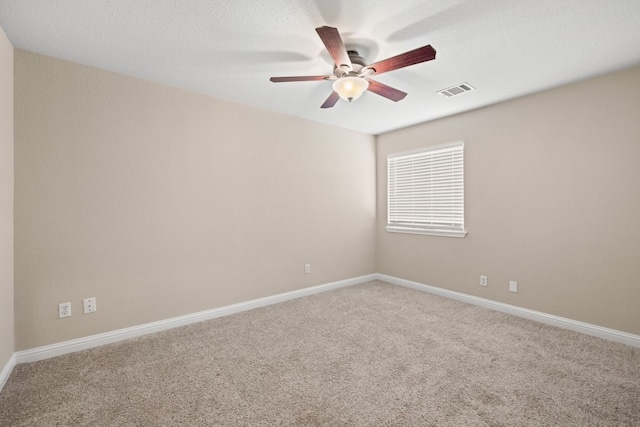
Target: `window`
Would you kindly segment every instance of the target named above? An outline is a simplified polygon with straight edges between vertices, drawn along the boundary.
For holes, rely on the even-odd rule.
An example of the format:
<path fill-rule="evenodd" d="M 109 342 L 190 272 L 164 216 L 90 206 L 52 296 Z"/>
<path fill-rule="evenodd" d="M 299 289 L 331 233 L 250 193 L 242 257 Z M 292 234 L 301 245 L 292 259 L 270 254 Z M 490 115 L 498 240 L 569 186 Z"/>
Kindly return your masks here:
<path fill-rule="evenodd" d="M 464 226 L 464 164 L 463 160 L 464 142 L 455 142 L 402 153 L 388 155 L 388 218 L 387 231 L 457 237 L 464 237 L 466 233 Z"/>

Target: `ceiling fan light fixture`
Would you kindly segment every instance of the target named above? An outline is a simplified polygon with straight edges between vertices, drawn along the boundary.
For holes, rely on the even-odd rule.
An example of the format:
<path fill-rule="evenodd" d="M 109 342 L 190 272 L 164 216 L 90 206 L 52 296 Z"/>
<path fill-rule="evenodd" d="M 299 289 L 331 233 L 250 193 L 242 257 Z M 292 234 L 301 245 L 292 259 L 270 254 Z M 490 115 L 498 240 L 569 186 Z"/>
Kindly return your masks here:
<path fill-rule="evenodd" d="M 358 99 L 369 86 L 369 81 L 361 77 L 353 76 L 346 76 L 335 80 L 332 86 L 334 91 L 343 99 L 350 102 L 353 100 Z"/>
<path fill-rule="evenodd" d="M 329 80 L 333 81 L 333 90 L 320 108 L 333 108 L 337 102 L 341 98 L 350 102 L 360 97 L 365 90 L 367 90 L 394 102 L 398 102 L 406 97 L 407 93 L 381 83 L 370 78 L 376 75 L 435 59 L 436 51 L 431 45 L 426 45 L 368 65 L 364 58 L 360 56 L 356 50 L 347 50 L 337 29 L 333 27 L 323 26 L 315 29 L 332 59 L 334 64 L 333 74 L 327 75 L 276 77 L 270 77 L 271 82 L 295 82 Z"/>

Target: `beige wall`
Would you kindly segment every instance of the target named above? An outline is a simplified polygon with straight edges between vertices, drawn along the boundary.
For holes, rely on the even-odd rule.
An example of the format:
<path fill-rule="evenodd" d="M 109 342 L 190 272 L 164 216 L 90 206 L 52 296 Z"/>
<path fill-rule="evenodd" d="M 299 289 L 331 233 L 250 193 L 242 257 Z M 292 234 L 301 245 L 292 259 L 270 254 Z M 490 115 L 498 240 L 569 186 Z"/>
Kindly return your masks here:
<path fill-rule="evenodd" d="M 640 262 L 640 107 L 640 67 L 377 137 L 378 224 L 376 228 L 376 155 L 373 137 L 240 105 L 23 51 L 15 50 L 15 238 L 16 351 L 365 274 L 375 271 L 640 335 Z M 456 140 L 465 140 L 467 238 L 461 239 L 386 233 L 386 154 Z M 81 298 L 97 296 L 98 313 L 82 315 Z M 72 318 L 57 319 L 57 304 L 68 301 L 73 303 Z M 519 281 L 519 293 L 508 293 L 507 280 Z M 13 341 L 13 329 L 7 325 L 1 343 Z M 488 288 L 478 286 L 480 274 L 489 276 Z M 312 263 L 312 275 L 303 275 L 304 263 Z M 11 285 L 2 288 L 3 298 L 13 293 Z M 1 145 L 12 157 L 13 143 Z"/>
<path fill-rule="evenodd" d="M 378 227 L 377 268 L 378 272 L 640 335 L 640 67 L 507 102 L 486 108 L 378 136 Z M 464 239 L 386 233 L 386 158 L 389 153 L 457 140 L 465 140 L 465 217 L 468 234 Z M 519 293 L 508 292 L 508 280 L 518 281 Z M 479 275 L 488 275 L 489 287 L 479 287 Z"/>
<path fill-rule="evenodd" d="M 240 105 L 16 49 L 15 165 L 16 183 L 15 258 L 17 349 L 21 350 L 367 274 L 375 272 L 375 144 L 374 137 Z M 96 296 L 98 311 L 90 315 L 82 315 L 81 299 Z M 57 319 L 58 303 L 72 301 L 72 318 Z M 311 263 L 312 274 L 304 275 L 304 263 Z"/>
<path fill-rule="evenodd" d="M 13 131 L 13 47 L 0 27 L 0 371 L 4 367 L 14 352 L 14 243 L 13 238 L 14 156 Z"/>

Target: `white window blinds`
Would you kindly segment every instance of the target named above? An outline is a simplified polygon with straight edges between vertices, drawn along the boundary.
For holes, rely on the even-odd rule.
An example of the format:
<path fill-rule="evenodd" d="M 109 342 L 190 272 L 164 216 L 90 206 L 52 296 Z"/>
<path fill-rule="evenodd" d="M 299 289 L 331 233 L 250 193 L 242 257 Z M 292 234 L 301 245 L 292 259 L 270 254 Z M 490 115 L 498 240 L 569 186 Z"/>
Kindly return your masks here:
<path fill-rule="evenodd" d="M 464 228 L 464 142 L 457 142 L 404 153 L 388 155 L 388 231 L 462 237 L 466 235 Z"/>

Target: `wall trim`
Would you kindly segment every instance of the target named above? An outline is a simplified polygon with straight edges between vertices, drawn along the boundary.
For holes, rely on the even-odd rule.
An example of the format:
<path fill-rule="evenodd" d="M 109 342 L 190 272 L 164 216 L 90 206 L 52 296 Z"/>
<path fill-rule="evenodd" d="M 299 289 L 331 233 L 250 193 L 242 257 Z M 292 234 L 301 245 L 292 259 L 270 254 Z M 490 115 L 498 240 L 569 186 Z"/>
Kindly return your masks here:
<path fill-rule="evenodd" d="M 241 312 L 290 300 L 353 285 L 376 280 L 375 274 L 361 276 L 270 296 L 208 310 L 117 330 L 21 351 L 14 353 L 14 364 L 27 363 L 50 358 L 66 354 L 145 335 Z"/>
<path fill-rule="evenodd" d="M 445 289 L 378 273 L 374 276 L 379 280 L 456 300 L 494 310 L 543 323 L 549 325 L 624 344 L 640 348 L 640 336 L 562 317 L 528 309 L 483 298 Z"/>
<path fill-rule="evenodd" d="M 17 363 L 16 360 L 16 355 L 14 352 L 11 356 L 0 373 L 0 392 L 2 391 L 14 368 Z"/>
<path fill-rule="evenodd" d="M 520 307 L 412 281 L 378 273 L 366 275 L 256 299 L 213 309 L 144 324 L 49 345 L 16 352 L 11 357 L 0 373 L 0 392 L 6 383 L 15 365 L 22 363 L 29 363 L 121 341 L 132 338 L 241 312 L 323 292 L 376 280 L 380 280 L 392 284 L 406 287 L 513 315 L 535 321 L 640 348 L 640 336 Z"/>

